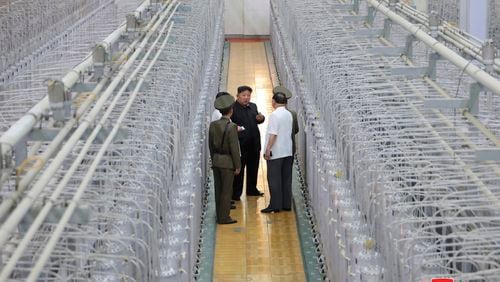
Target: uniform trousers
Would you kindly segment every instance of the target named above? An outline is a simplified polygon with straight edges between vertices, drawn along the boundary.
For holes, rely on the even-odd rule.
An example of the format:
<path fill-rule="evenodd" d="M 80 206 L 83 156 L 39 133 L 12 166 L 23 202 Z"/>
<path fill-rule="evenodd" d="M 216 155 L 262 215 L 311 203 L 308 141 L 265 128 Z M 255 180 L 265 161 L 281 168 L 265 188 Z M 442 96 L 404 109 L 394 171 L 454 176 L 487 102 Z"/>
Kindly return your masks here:
<path fill-rule="evenodd" d="M 231 202 L 232 188 L 234 176 L 234 169 L 228 169 L 213 167 L 214 182 L 215 192 L 216 212 L 217 222 L 222 223 L 226 222 L 230 220 L 230 212 Z"/>
<path fill-rule="evenodd" d="M 293 156 L 281 158 L 267 161 L 267 179 L 268 181 L 271 199 L 268 208 L 277 210 L 284 209 L 291 209 L 291 205 L 292 193 L 291 189 L 292 183 L 292 172 Z"/>

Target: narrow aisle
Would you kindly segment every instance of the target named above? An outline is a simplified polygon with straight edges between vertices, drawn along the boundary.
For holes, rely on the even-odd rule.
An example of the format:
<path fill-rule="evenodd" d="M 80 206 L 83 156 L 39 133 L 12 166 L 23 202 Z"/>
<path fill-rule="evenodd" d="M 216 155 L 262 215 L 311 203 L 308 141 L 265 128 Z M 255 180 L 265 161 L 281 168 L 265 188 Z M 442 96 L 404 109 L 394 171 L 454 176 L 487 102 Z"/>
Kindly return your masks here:
<path fill-rule="evenodd" d="M 242 196 L 241 201 L 236 202 L 237 210 L 231 210 L 231 217 L 239 221 L 235 225 L 217 225 L 215 248 L 214 275 L 215 281 L 305 281 L 304 271 L 294 212 L 283 212 L 272 214 L 263 214 L 259 211 L 266 207 L 269 201 L 269 191 L 266 178 L 266 161 L 261 157 L 258 179 L 258 189 L 265 192 L 265 197 L 250 197 Z M 267 118 L 273 109 L 271 105 L 272 87 L 267 61 L 264 42 L 239 42 L 233 41 L 230 45 L 229 73 L 227 91 L 235 96 L 237 87 L 241 85 L 247 85 L 253 88 L 252 101 L 257 104 L 258 108 L 266 117 L 266 122 L 260 126 L 263 145 L 267 124 Z"/>

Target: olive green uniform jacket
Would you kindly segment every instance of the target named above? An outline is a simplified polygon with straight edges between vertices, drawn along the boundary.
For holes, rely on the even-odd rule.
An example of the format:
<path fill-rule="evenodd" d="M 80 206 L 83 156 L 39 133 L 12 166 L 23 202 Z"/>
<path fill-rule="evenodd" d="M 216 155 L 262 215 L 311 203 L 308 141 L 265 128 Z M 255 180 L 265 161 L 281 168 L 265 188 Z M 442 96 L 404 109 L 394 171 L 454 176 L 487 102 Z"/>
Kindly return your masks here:
<path fill-rule="evenodd" d="M 225 223 L 231 221 L 230 215 L 231 199 L 233 189 L 234 171 L 241 168 L 239 144 L 237 130 L 237 125 L 233 123 L 226 117 L 222 117 L 221 119 L 211 122 L 209 129 L 209 148 L 212 161 L 212 166 L 214 179 L 215 196 L 217 223 Z M 227 125 L 226 132 L 224 137 L 224 131 Z"/>
<path fill-rule="evenodd" d="M 226 117 L 222 117 L 222 118 L 211 123 L 209 129 L 209 149 L 213 167 L 235 170 L 241 168 L 240 153 L 237 129 L 237 125 L 233 123 Z M 222 141 L 226 124 L 228 124 L 226 132 L 223 144 Z"/>

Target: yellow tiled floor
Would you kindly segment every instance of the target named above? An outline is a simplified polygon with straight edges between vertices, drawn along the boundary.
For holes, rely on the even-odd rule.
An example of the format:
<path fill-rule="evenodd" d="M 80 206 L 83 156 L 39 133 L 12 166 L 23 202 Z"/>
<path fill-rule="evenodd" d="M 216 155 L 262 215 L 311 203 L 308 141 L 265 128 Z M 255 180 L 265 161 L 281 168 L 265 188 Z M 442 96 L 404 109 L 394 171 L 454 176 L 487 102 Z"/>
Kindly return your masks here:
<path fill-rule="evenodd" d="M 250 197 L 242 196 L 241 201 L 236 203 L 237 209 L 231 211 L 231 217 L 238 220 L 237 224 L 217 226 L 215 257 L 214 266 L 214 281 L 305 281 L 302 259 L 296 226 L 295 216 L 293 212 L 282 212 L 274 214 L 263 214 L 259 212 L 269 204 L 269 191 L 266 178 L 266 165 L 265 160 L 261 159 L 258 180 L 258 188 L 265 193 L 265 197 Z M 236 96 L 236 88 L 241 85 L 247 85 L 253 88 L 252 101 L 257 104 L 259 109 L 267 118 L 272 110 L 271 102 L 272 88 L 265 52 L 264 43 L 260 42 L 231 43 L 230 48 L 229 74 L 227 91 Z M 267 121 L 259 127 L 263 140 L 266 131 Z"/>

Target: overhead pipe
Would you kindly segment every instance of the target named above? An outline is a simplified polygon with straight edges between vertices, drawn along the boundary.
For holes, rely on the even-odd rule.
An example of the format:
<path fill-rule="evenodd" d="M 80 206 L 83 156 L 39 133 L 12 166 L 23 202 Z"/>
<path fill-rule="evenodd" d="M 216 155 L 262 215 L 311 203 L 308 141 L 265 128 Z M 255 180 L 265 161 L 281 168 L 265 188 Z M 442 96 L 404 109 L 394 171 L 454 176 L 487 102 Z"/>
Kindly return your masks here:
<path fill-rule="evenodd" d="M 59 147 L 76 124 L 83 114 L 89 107 L 92 103 L 94 98 L 98 97 L 103 88 L 108 83 L 109 78 L 105 77 L 95 87 L 92 92 L 92 96 L 87 97 L 80 107 L 78 109 L 74 117 L 67 121 L 47 147 L 42 154 L 37 157 L 42 163 L 46 163 L 57 151 Z M 36 166 L 25 174 L 16 186 L 16 191 L 0 203 L 0 221 L 5 217 L 12 207 L 20 198 L 23 194 L 26 188 L 43 167 L 44 166 Z M 122 65 L 125 58 L 132 52 L 134 47 L 140 41 L 136 39 L 119 58 L 118 60 Z M 0 185 L 7 179 L 7 178 L 0 180 Z M 7 177 L 10 173 L 6 173 Z"/>
<path fill-rule="evenodd" d="M 500 208 L 500 200 L 484 183 L 470 168 L 461 158 L 457 157 L 456 162 L 460 164 L 463 168 L 467 176 L 478 185 L 479 190 L 487 197 L 488 197 L 497 208 Z M 433 127 L 431 123 L 426 120 L 424 115 L 418 108 L 411 104 L 410 103 L 410 107 L 417 113 L 420 118 L 425 121 L 425 125 L 438 139 L 441 144 L 450 155 L 456 155 L 455 151 L 441 136 Z M 395 88 L 400 95 L 403 95 L 403 92 L 395 84 L 394 86 Z M 395 46 L 390 42 L 386 40 L 384 43 L 390 46 Z M 421 94 L 417 94 L 421 97 Z M 413 65 L 410 61 L 411 65 Z"/>
<path fill-rule="evenodd" d="M 1 146 L 0 153 L 3 156 L 13 153 L 14 146 L 29 134 L 38 121 L 40 121 L 43 115 L 48 113 L 50 109 L 48 95 L 34 106 L 22 117 L 11 126 L 0 138 L 0 142 Z M 65 75 L 62 79 L 66 89 L 70 89 L 78 82 L 81 77 L 81 74 L 90 69 L 93 65 L 92 55 L 90 53 L 86 59 L 75 67 Z M 123 23 L 120 27 L 108 36 L 102 43 L 106 46 L 110 46 L 116 42 L 125 30 L 125 24 Z M 150 5 L 150 0 L 145 0 L 134 12 L 135 15 L 141 15 Z"/>
<path fill-rule="evenodd" d="M 53 207 L 60 195 L 85 156 L 88 150 L 97 136 L 105 121 L 113 110 L 114 106 L 110 106 L 107 110 L 106 114 L 102 117 L 98 125 L 93 131 L 83 148 L 62 180 L 52 194 L 49 201 L 47 201 L 36 217 L 20 243 L 17 247 L 15 251 L 11 256 L 8 262 L 0 274 L 0 281 L 7 279 L 13 270 L 16 264 L 31 241 L 32 238 L 36 233 Z M 146 54 L 137 68 L 135 74 L 137 74 L 139 70 L 149 57 L 161 37 L 158 37 Z M 116 131 L 121 122 L 115 124 L 113 130 L 106 140 L 105 146 L 102 147 L 106 149 L 110 142 L 116 134 Z M 136 96 L 138 91 L 144 80 L 144 76 L 142 76 L 134 92 L 134 97 Z M 172 24 L 170 24 L 169 30 L 160 50 L 163 48 L 169 37 Z M 168 19 L 159 33 L 164 33 L 169 24 L 169 20 Z M 118 94 L 113 101 L 115 106 L 119 99 Z M 152 65 L 156 61 L 160 53 L 159 51 L 153 60 Z M 129 112 L 128 110 L 124 110 L 121 114 Z M 135 100 L 132 97 L 129 102 Z M 147 73 L 151 68 L 149 66 Z M 87 184 L 89 180 L 85 181 Z"/>
<path fill-rule="evenodd" d="M 402 17 L 377 0 L 367 0 L 367 3 L 383 14 L 397 24 L 405 29 L 429 47 L 463 71 L 494 93 L 500 96 L 500 81 L 462 57 L 442 43 L 433 38 L 420 28 Z"/>
<path fill-rule="evenodd" d="M 481 40 L 465 32 L 445 21 L 439 28 L 438 35 L 447 42 L 450 43 L 468 55 L 472 57 L 482 64 L 492 64 L 483 60 Z M 429 19 L 426 14 L 416 10 L 406 4 L 399 4 L 398 11 L 413 20 L 429 28 Z M 500 59 L 494 59 L 492 65 L 494 71 L 500 73 Z"/>
<path fill-rule="evenodd" d="M 68 154 L 72 151 L 74 146 L 78 143 L 83 135 L 96 119 L 109 98 L 117 87 L 122 83 L 123 79 L 131 67 L 134 65 L 135 61 L 146 48 L 148 42 L 152 35 L 155 34 L 159 24 L 167 17 L 172 7 L 174 1 L 164 6 L 158 14 L 161 14 L 153 27 L 146 29 L 148 31 L 141 43 L 113 80 L 103 93 L 101 97 L 97 102 L 90 113 L 80 122 L 78 127 L 64 145 L 57 155 L 39 178 L 32 188 L 12 212 L 0 228 L 0 248 L 8 241 L 10 234 L 17 226 L 38 196 L 49 182 L 62 164 Z M 126 82 L 131 83 L 131 77 Z"/>
<path fill-rule="evenodd" d="M 77 124 L 80 117 L 88 108 L 91 104 L 92 100 L 88 98 L 81 106 L 74 118 L 67 121 L 43 153 L 39 156 L 39 160 L 43 163 L 45 163 L 54 155 L 73 127 Z M 43 167 L 36 167 L 28 172 L 21 180 L 18 184 L 14 193 L 0 203 L 0 221 L 5 217 L 12 207 L 20 198 L 23 194 L 26 188 Z M 131 53 L 135 50 L 136 45 L 141 41 L 143 37 L 139 37 L 132 42 L 118 59 L 119 65 L 123 65 L 125 58 L 129 57 Z M 124 31 L 124 24 L 121 28 L 116 30 L 101 43 L 106 46 L 110 46 L 119 39 L 119 38 Z M 74 80 L 77 72 L 74 69 L 64 76 L 63 81 L 66 87 L 70 88 L 79 80 Z M 100 81 L 92 93 L 97 96 L 108 82 L 109 78 L 105 78 Z M 148 30 L 154 24 L 159 14 L 156 14 L 144 29 Z M 148 6 L 144 5 L 150 1 L 146 1 L 135 11 L 138 12 L 142 11 Z M 7 179 L 10 173 L 7 171 L 2 179 L 0 179 L 0 184 Z M 85 61 L 92 61 L 92 56 L 90 56 Z M 79 64 L 79 70 L 86 64 Z M 29 134 L 30 130 L 25 134 Z"/>
<path fill-rule="evenodd" d="M 88 109 L 92 102 L 91 96 L 89 96 L 81 106 L 78 111 L 75 117 L 65 123 L 63 127 L 58 132 L 54 139 L 50 143 L 41 155 L 37 156 L 37 160 L 44 164 L 53 156 L 72 129 L 74 125 L 76 125 L 78 120 L 84 112 Z M 36 166 L 27 172 L 16 185 L 16 189 L 12 194 L 7 196 L 0 204 L 0 222 L 5 217 L 14 205 L 22 196 L 27 187 L 43 167 L 43 166 Z M 97 95 L 102 89 L 107 82 L 109 78 L 104 78 L 93 91 L 92 94 Z"/>
<path fill-rule="evenodd" d="M 463 34 L 459 30 L 445 22 L 446 27 L 441 27 L 440 34 L 444 39 L 450 42 L 459 48 L 464 50 L 468 54 L 477 60 L 484 64 L 483 59 L 482 52 L 481 48 L 476 46 L 472 41 L 466 39 Z M 475 116 L 468 112 L 464 110 L 463 114 L 467 119 L 471 123 L 492 142 L 498 147 L 500 147 L 500 140 L 496 137 L 494 133 L 480 122 Z M 448 93 L 444 90 L 434 81 L 428 77 L 424 77 L 424 80 L 439 93 L 445 97 L 449 97 Z M 498 59 L 494 59 L 493 62 L 495 71 L 500 71 L 499 63 Z M 407 7 L 407 5 L 403 5 L 400 7 Z M 461 45 L 464 43 L 469 43 L 466 45 Z M 409 63 L 409 58 L 405 58 Z M 391 42 L 391 46 L 395 47 L 394 46 Z M 471 36 L 469 37 L 476 39 Z"/>
<path fill-rule="evenodd" d="M 500 207 L 500 199 L 496 197 L 494 193 L 486 186 L 482 180 L 478 178 L 476 174 L 470 169 L 464 161 L 457 157 L 456 161 L 464 168 L 465 172 L 478 186 L 480 191 L 487 197 L 491 200 L 496 207 Z M 444 147 L 451 155 L 455 155 L 455 151 L 445 140 L 441 138 L 439 134 L 435 131 L 430 123 L 426 122 L 426 126 L 439 138 L 440 142 Z M 482 124 L 476 125 L 478 124 L 473 122 L 481 132 L 485 133 L 485 135 L 493 142 L 498 141 L 493 135 L 493 139 L 491 134 L 486 134 L 490 131 L 484 130 L 485 128 Z M 435 87 L 438 85 L 428 77 L 424 78 L 427 82 L 431 81 L 430 85 L 434 87 L 439 93 L 443 95 L 448 96 L 448 94 L 442 90 L 439 92 L 440 87 Z M 420 110 L 412 106 L 416 113 L 420 116 L 425 120 L 423 115 Z M 390 46 L 395 46 L 390 42 L 386 40 L 384 43 Z M 466 141 L 464 134 L 458 133 L 458 135 Z M 450 123 L 451 122 L 442 116 L 440 117 L 446 120 L 444 122 Z M 406 61 L 411 65 L 414 64 L 410 61 Z M 500 171 L 495 168 L 495 172 L 499 173 Z M 474 147 L 473 143 L 468 146 Z M 473 119 L 469 119 L 470 122 L 474 121 Z M 398 92 L 402 93 L 397 87 Z M 421 94 L 418 95 L 421 96 Z"/>
<path fill-rule="evenodd" d="M 64 231 L 66 225 L 69 221 L 74 212 L 90 181 L 102 158 L 105 154 L 109 145 L 111 144 L 127 114 L 132 106 L 147 75 L 151 70 L 160 56 L 161 52 L 157 52 L 153 59 L 150 62 L 147 68 L 135 87 L 124 109 L 121 113 L 113 128 L 95 157 L 89 169 L 68 206 L 65 210 L 50 239 L 47 243 L 42 253 L 28 276 L 27 281 L 31 281 L 35 282 L 38 278 L 53 250 L 57 244 Z M 167 35 L 164 39 L 159 50 L 163 50 L 168 40 L 173 24 L 168 21 L 167 22 L 161 32 L 162 34 L 168 25 L 169 27 Z M 146 60 L 158 42 L 159 36 L 145 57 Z M 99 130 L 94 130 L 91 137 L 96 138 Z M 90 138 L 87 142 L 90 148 L 92 141 Z M 80 163 L 74 162 L 77 167 Z M 60 185 L 62 189 L 66 185 Z"/>

